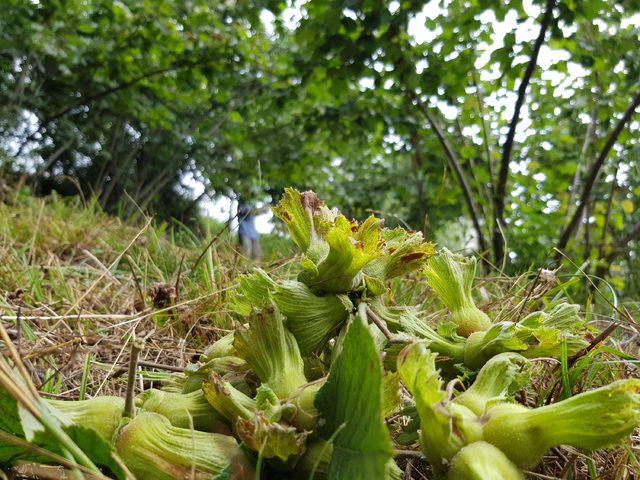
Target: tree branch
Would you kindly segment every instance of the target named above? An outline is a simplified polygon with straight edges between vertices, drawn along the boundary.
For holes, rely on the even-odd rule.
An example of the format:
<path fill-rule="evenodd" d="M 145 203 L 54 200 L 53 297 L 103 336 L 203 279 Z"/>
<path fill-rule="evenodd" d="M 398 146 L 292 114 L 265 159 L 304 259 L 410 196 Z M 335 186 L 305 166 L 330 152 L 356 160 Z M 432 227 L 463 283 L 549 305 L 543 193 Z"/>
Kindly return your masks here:
<path fill-rule="evenodd" d="M 37 171 L 34 176 L 36 178 L 44 174 L 63 153 L 70 147 L 74 140 L 73 136 L 67 140 L 63 145 L 59 147 L 46 159 L 44 163 Z"/>
<path fill-rule="evenodd" d="M 504 243 L 501 230 L 503 225 L 507 181 L 516 128 L 520 118 L 520 112 L 525 99 L 528 85 L 537 65 L 538 56 L 553 16 L 553 9 L 555 5 L 555 0 L 547 0 L 539 34 L 535 41 L 531 57 L 518 90 L 518 95 L 508 133 L 503 146 L 498 181 L 495 189 L 494 204 L 494 215 L 493 236 L 492 236 L 494 255 L 496 263 L 501 262 L 504 256 Z"/>
<path fill-rule="evenodd" d="M 73 110 L 82 106 L 85 106 L 119 91 L 124 90 L 144 80 L 159 75 L 212 62 L 217 60 L 217 58 L 204 57 L 191 62 L 189 59 L 182 59 L 164 68 L 152 70 L 144 73 L 130 80 L 82 98 L 68 106 L 44 118 L 39 124 L 38 129 L 26 137 L 22 142 L 15 157 L 19 157 L 27 143 L 33 140 L 37 134 L 45 130 L 49 124 L 65 116 Z"/>
<path fill-rule="evenodd" d="M 470 167 L 467 172 L 470 180 L 471 180 L 471 185 L 475 198 L 485 198 L 485 196 L 489 190 L 484 191 L 483 187 L 483 183 L 478 180 L 475 174 L 476 170 L 479 170 L 473 156 L 468 159 L 469 167 Z M 455 121 L 456 128 L 458 132 L 459 140 L 463 147 L 471 146 L 468 138 L 463 135 L 463 128 L 458 117 Z M 490 218 L 486 211 L 484 202 L 480 202 L 477 206 L 482 219 L 486 219 Z M 489 194 L 488 198 L 492 198 Z"/>
<path fill-rule="evenodd" d="M 489 176 L 488 191 L 491 199 L 494 195 L 494 184 L 493 159 L 493 153 L 491 147 L 491 143 L 489 140 L 489 135 L 486 121 L 484 105 L 484 101 L 479 82 L 477 81 L 475 68 L 472 72 L 472 78 L 477 99 L 478 113 L 482 129 L 485 152 L 487 159 L 487 165 Z"/>
<path fill-rule="evenodd" d="M 175 62 L 167 67 L 153 70 L 144 73 L 128 81 L 123 82 L 115 86 L 103 90 L 94 94 L 87 96 L 56 112 L 43 120 L 43 124 L 46 125 L 64 116 L 76 108 L 87 105 L 110 95 L 119 91 L 124 90 L 142 81 L 156 76 L 190 67 L 193 67 L 203 62 L 202 60 L 209 61 L 212 59 L 205 58 L 199 61 L 191 62 L 183 60 Z"/>
<path fill-rule="evenodd" d="M 594 98 L 594 102 L 591 114 L 590 122 L 587 128 L 584 139 L 579 158 L 578 159 L 578 163 L 572 184 L 570 193 L 570 197 L 567 209 L 565 221 L 569 221 L 571 214 L 571 208 L 578 193 L 578 189 L 580 184 L 582 170 L 582 166 L 585 161 L 589 148 L 595 133 L 597 122 L 599 102 L 599 95 L 600 91 L 598 83 L 597 88 Z M 596 74 L 596 83 L 598 82 Z"/>
<path fill-rule="evenodd" d="M 613 244 L 613 248 L 612 252 L 618 252 L 612 256 L 609 254 L 608 258 L 614 258 L 622 250 L 627 247 L 627 244 L 632 241 L 637 240 L 640 236 L 640 222 L 637 222 L 632 228 L 623 238 L 618 240 Z"/>
<path fill-rule="evenodd" d="M 617 240 L 610 244 L 610 249 L 609 251 L 599 264 L 594 275 L 598 278 L 603 278 L 608 274 L 612 262 L 618 257 L 622 255 L 626 255 L 628 259 L 628 252 L 627 247 L 629 242 L 637 240 L 640 238 L 640 222 L 637 222 L 623 238 Z M 630 267 L 630 278 L 633 279 L 634 272 Z M 601 243 L 601 251 L 603 250 L 603 246 Z"/>
<path fill-rule="evenodd" d="M 487 245 L 484 234 L 481 227 L 479 214 L 471 193 L 471 189 L 468 183 L 456 154 L 447 141 L 441 128 L 432 117 L 423 102 L 418 98 L 414 96 L 417 106 L 425 117 L 435 133 L 445 152 L 449 164 L 454 171 L 458 179 L 458 182 L 462 190 L 465 201 L 478 238 L 479 248 L 481 252 L 487 252 Z"/>
<path fill-rule="evenodd" d="M 589 169 L 578 205 L 571 219 L 561 233 L 557 246 L 557 250 L 563 250 L 567 245 L 578 226 L 587 202 L 593 189 L 595 182 L 606 159 L 616 141 L 637 108 L 640 104 L 640 90 L 633 99 L 620 120 L 610 134 L 603 148 L 595 162 L 593 162 Z M 559 254 L 556 254 L 556 259 L 559 260 Z"/>
<path fill-rule="evenodd" d="M 617 186 L 617 176 L 619 169 L 619 163 L 614 172 L 613 177 L 613 181 L 611 185 L 606 211 L 604 224 L 602 228 L 601 234 L 601 238 L 599 247 L 598 252 L 598 257 L 601 258 L 603 254 L 607 233 L 609 226 L 611 212 L 613 203 L 613 199 L 615 195 Z"/>
<path fill-rule="evenodd" d="M 410 135 L 411 149 L 412 147 L 411 158 L 412 167 L 415 178 L 417 195 L 418 197 L 418 202 L 420 206 L 420 213 L 422 214 L 425 208 L 424 181 L 421 170 L 422 164 L 420 153 L 420 139 L 417 130 L 413 130 Z"/>

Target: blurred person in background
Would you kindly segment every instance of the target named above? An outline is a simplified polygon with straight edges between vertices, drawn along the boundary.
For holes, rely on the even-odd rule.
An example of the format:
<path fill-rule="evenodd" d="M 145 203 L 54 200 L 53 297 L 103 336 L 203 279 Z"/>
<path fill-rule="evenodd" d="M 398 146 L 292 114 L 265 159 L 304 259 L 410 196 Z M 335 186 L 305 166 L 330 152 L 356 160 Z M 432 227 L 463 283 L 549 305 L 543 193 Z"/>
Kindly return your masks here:
<path fill-rule="evenodd" d="M 260 235 L 255 226 L 255 217 L 261 213 L 252 207 L 249 203 L 242 202 L 238 204 L 237 216 L 239 224 L 238 227 L 238 240 L 243 252 L 247 257 L 257 261 L 261 260 L 263 256 L 263 252 L 260 242 Z"/>

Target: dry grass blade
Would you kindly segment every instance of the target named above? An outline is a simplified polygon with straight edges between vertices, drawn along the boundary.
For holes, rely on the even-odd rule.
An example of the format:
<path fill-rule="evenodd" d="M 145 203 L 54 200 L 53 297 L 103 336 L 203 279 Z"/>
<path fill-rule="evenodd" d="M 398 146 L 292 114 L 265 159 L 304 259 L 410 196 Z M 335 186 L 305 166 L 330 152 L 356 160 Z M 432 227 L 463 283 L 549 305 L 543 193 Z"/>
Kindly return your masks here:
<path fill-rule="evenodd" d="M 65 315 L 69 315 L 71 312 L 75 311 L 82 302 L 99 284 L 108 274 L 111 275 L 110 271 L 120 260 L 147 229 L 152 224 L 152 220 L 150 217 L 145 224 L 129 243 L 126 247 L 95 281 L 80 297 L 75 303 L 75 304 L 66 311 Z"/>

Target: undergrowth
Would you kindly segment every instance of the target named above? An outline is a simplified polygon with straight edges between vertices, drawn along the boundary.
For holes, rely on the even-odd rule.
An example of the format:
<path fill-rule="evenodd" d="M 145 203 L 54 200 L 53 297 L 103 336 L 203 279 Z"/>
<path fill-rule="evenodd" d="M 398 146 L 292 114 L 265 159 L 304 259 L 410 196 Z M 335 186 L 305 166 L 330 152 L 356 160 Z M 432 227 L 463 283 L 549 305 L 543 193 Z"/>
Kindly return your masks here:
<path fill-rule="evenodd" d="M 189 365 L 198 362 L 206 347 L 241 326 L 230 305 L 240 276 L 252 271 L 254 265 L 237 250 L 233 233 L 223 226 L 207 223 L 195 230 L 158 224 L 142 215 L 136 221 L 124 222 L 102 212 L 95 203 L 77 198 L 35 198 L 23 193 L 12 193 L 0 205 L 0 316 L 38 391 L 45 398 L 76 400 L 105 395 L 124 396 L 127 386 L 127 363 L 133 337 L 146 339 L 139 363 L 138 391 L 164 386 Z M 488 267 L 475 283 L 476 303 L 481 311 L 491 311 L 494 321 L 521 319 L 530 312 L 561 300 L 582 305 L 580 314 L 592 328 L 585 338 L 594 345 L 573 359 L 567 353 L 555 362 L 545 358 L 533 362 L 533 382 L 517 394 L 519 402 L 533 408 L 625 378 L 638 377 L 638 327 L 632 320 L 638 308 L 634 299 L 619 299 L 604 281 L 584 276 L 577 267 L 556 272 L 533 269 L 511 279 Z M 636 431 L 622 446 L 590 454 L 571 447 L 554 447 L 537 467 L 526 472 L 530 478 L 594 478 L 619 479 L 634 478 L 639 469 L 640 440 Z M 431 478 L 432 471 L 419 452 L 415 426 L 403 411 L 397 411 L 387 419 L 397 452 L 396 461 L 407 479 Z M 422 272 L 413 272 L 405 277 L 392 279 L 395 303 L 418 306 L 421 318 L 434 325 L 447 316 L 447 309 L 427 283 Z M 290 255 L 292 243 L 276 235 L 265 240 L 267 261 L 259 266 L 271 277 L 292 279 L 299 259 Z M 601 331 L 607 331 L 606 339 L 597 337 Z"/>

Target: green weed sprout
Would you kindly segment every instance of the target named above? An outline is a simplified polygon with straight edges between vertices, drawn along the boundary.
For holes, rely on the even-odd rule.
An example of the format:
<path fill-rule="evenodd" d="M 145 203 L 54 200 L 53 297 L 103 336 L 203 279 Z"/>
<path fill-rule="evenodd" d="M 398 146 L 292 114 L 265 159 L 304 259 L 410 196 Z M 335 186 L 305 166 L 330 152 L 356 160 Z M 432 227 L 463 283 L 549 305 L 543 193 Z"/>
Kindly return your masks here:
<path fill-rule="evenodd" d="M 490 330 L 491 322 L 487 314 L 483 312 L 476 306 L 472 296 L 472 289 L 476 271 L 477 262 L 475 257 L 465 257 L 461 255 L 452 253 L 444 247 L 439 254 L 429 259 L 425 268 L 428 283 L 442 301 L 450 311 L 450 319 L 456 326 L 456 330 L 459 335 L 466 337 L 475 332 Z"/>
<path fill-rule="evenodd" d="M 464 447 L 453 457 L 447 478 L 450 480 L 523 480 L 524 478 L 522 474 L 503 452 L 494 446 L 484 441 L 480 441 L 471 444 Z"/>
<path fill-rule="evenodd" d="M 614 382 L 609 385 L 579 394 L 554 404 L 532 409 L 516 404 L 499 404 L 489 408 L 484 417 L 485 423 L 483 431 L 485 440 L 499 448 L 517 465 L 523 468 L 531 467 L 540 461 L 545 453 L 553 447 L 565 444 L 588 450 L 593 450 L 614 445 L 626 438 L 640 423 L 640 379 L 627 379 Z"/>
<path fill-rule="evenodd" d="M 124 399 L 119 397 L 111 396 L 99 396 L 91 399 L 78 401 L 58 400 L 50 399 L 46 401 L 56 415 L 63 423 L 74 424 L 93 429 L 106 440 L 110 442 L 119 427 L 122 420 L 124 408 Z"/>
<path fill-rule="evenodd" d="M 141 393 L 136 399 L 136 406 L 146 411 L 158 413 L 166 417 L 174 427 L 191 428 L 202 431 L 221 433 L 230 433 L 229 429 L 225 418 L 214 409 L 206 399 L 202 390 L 197 390 L 187 394 L 169 392 L 153 389 Z"/>
<path fill-rule="evenodd" d="M 141 412 L 121 429 L 116 442 L 116 449 L 126 465 L 138 479 L 173 480 L 179 478 L 191 478 L 202 480 L 230 478 L 245 479 L 254 478 L 253 469 L 240 449 L 235 439 L 231 436 L 188 429 L 172 426 L 168 419 L 159 414 L 150 412 Z"/>

